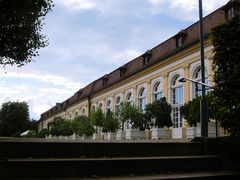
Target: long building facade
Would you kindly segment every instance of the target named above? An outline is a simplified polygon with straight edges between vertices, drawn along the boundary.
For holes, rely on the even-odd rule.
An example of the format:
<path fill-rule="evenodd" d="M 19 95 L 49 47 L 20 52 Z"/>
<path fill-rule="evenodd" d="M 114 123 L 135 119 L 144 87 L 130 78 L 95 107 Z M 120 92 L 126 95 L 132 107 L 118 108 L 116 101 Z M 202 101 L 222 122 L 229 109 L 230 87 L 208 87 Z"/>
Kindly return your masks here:
<path fill-rule="evenodd" d="M 199 95 L 198 88 L 195 83 L 187 82 L 183 83 L 178 80 L 186 76 L 197 81 L 201 81 L 200 53 L 199 38 L 199 22 L 196 22 L 187 28 L 181 31 L 174 36 L 146 52 L 140 56 L 98 79 L 92 82 L 85 87 L 76 92 L 73 96 L 61 103 L 56 103 L 56 105 L 42 114 L 38 124 L 39 130 L 47 128 L 49 122 L 58 116 L 70 120 L 80 115 L 85 115 L 87 116 L 98 108 L 100 108 L 105 112 L 109 110 L 117 112 L 122 102 L 129 102 L 144 110 L 146 104 L 151 103 L 155 100 L 165 96 L 172 107 L 172 138 L 184 138 L 184 130 L 188 125 L 186 121 L 180 117 L 180 107 L 186 102 Z M 213 46 L 211 42 L 211 29 L 224 22 L 235 15 L 240 6 L 239 0 L 231 0 L 224 6 L 208 15 L 203 19 L 204 29 L 204 53 L 206 81 L 209 85 L 213 85 L 213 73 L 212 66 Z"/>

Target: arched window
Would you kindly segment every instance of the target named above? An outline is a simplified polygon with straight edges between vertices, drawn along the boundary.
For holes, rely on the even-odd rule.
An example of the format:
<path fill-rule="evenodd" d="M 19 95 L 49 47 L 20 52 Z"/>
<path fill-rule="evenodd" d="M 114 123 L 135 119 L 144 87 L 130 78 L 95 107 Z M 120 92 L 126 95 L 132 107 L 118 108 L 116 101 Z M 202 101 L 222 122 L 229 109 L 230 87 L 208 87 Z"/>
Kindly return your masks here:
<path fill-rule="evenodd" d="M 173 126 L 174 128 L 178 128 L 182 127 L 182 119 L 180 115 L 180 107 L 182 106 L 183 102 L 183 87 L 182 83 L 179 82 L 180 77 L 181 76 L 177 75 L 172 79 L 171 84 L 171 96 L 172 112 Z"/>
<path fill-rule="evenodd" d="M 120 113 L 121 103 L 121 97 L 119 96 L 117 96 L 115 102 L 115 113 L 118 115 Z"/>
<path fill-rule="evenodd" d="M 72 113 L 69 114 L 69 118 L 71 121 L 72 117 Z"/>
<path fill-rule="evenodd" d="M 95 112 L 96 110 L 96 109 L 95 105 L 92 105 L 91 110 L 91 112 Z"/>
<path fill-rule="evenodd" d="M 103 104 L 101 103 L 99 103 L 98 108 L 102 110 L 103 106 Z"/>
<path fill-rule="evenodd" d="M 107 104 L 106 108 L 107 112 L 109 110 L 111 110 L 112 106 L 112 101 L 111 100 L 107 100 Z"/>
<path fill-rule="evenodd" d="M 133 96 L 131 92 L 129 92 L 126 97 L 126 102 L 130 104 L 131 105 L 133 105 Z"/>
<path fill-rule="evenodd" d="M 138 101 L 139 108 L 143 111 L 145 110 L 146 102 L 146 89 L 145 88 L 141 88 L 139 92 Z"/>
<path fill-rule="evenodd" d="M 86 109 L 84 108 L 82 108 L 82 115 L 84 115 L 86 111 Z"/>
<path fill-rule="evenodd" d="M 77 110 L 75 113 L 75 118 L 79 115 Z"/>
<path fill-rule="evenodd" d="M 163 96 L 162 84 L 159 80 L 158 83 L 157 81 L 153 87 L 153 99 L 152 97 L 153 102 L 157 100 L 160 100 Z"/>
<path fill-rule="evenodd" d="M 200 84 L 193 83 L 193 87 L 192 85 L 193 89 L 193 98 L 198 97 L 196 96 L 201 96 L 201 88 L 202 88 Z M 199 66 L 195 71 L 193 75 L 193 79 L 197 81 L 197 82 L 201 82 L 201 69 Z"/>

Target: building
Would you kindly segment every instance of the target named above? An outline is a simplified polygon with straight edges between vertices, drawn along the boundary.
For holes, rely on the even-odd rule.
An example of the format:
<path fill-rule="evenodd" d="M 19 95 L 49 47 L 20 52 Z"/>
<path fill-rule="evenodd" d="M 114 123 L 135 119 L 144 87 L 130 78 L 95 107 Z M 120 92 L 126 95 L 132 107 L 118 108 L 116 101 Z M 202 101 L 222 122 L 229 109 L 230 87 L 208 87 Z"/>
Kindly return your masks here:
<path fill-rule="evenodd" d="M 105 112 L 109 109 L 114 112 L 118 110 L 121 102 L 127 102 L 134 104 L 140 108 L 144 109 L 146 104 L 150 103 L 164 96 L 167 97 L 168 102 L 172 105 L 172 122 L 173 120 L 172 135 L 173 138 L 181 138 L 185 135 L 183 129 L 187 126 L 187 122 L 180 117 L 179 108 L 186 102 L 192 99 L 199 94 L 196 85 L 190 82 L 182 83 L 178 80 L 184 77 L 192 78 L 197 81 L 201 81 L 200 55 L 199 36 L 199 21 L 182 30 L 174 36 L 170 38 L 136 58 L 122 66 L 92 82 L 85 87 L 76 92 L 73 96 L 61 103 L 57 103 L 54 107 L 43 113 L 39 121 L 39 129 L 47 128 L 47 124 L 52 121 L 54 117 L 60 116 L 66 119 L 72 119 L 79 115 L 88 115 L 97 108 L 101 108 Z M 239 9 L 240 5 L 240 0 L 231 0 L 224 6 L 208 15 L 203 19 L 204 27 L 204 45 L 206 82 L 212 86 L 212 79 L 213 75 L 211 58 L 213 53 L 213 48 L 210 36 L 211 29 L 224 22 L 228 19 L 234 16 Z"/>

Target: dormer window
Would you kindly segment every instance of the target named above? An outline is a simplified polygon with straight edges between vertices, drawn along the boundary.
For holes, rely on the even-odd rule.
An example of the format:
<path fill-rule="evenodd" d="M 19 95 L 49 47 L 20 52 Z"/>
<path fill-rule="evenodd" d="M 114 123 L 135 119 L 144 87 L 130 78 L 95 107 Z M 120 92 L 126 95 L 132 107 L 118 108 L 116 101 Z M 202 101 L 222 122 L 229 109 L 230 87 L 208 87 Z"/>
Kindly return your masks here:
<path fill-rule="evenodd" d="M 120 73 L 120 77 L 123 77 L 124 76 L 127 69 L 125 66 L 119 68 Z"/>
<path fill-rule="evenodd" d="M 176 48 L 181 47 L 183 45 L 186 38 L 186 34 L 187 35 L 185 31 L 183 30 L 182 30 L 175 36 L 176 42 Z"/>
<path fill-rule="evenodd" d="M 109 77 L 105 76 L 102 78 L 103 84 L 103 86 L 106 86 L 107 84 L 108 78 Z"/>
<path fill-rule="evenodd" d="M 224 12 L 225 10 L 225 15 L 226 19 L 230 19 L 233 18 L 240 9 L 240 1 L 238 0 L 232 0 L 228 2 L 223 8 Z"/>
<path fill-rule="evenodd" d="M 143 55 L 143 65 L 147 65 L 149 62 L 152 54 L 150 50 L 146 51 Z"/>
<path fill-rule="evenodd" d="M 229 9 L 228 8 L 227 15 L 228 19 L 230 19 L 234 17 L 235 15 L 235 11 L 233 7 Z"/>
<path fill-rule="evenodd" d="M 176 40 L 176 46 L 179 47 L 183 45 L 183 40 L 182 36 L 179 36 Z"/>

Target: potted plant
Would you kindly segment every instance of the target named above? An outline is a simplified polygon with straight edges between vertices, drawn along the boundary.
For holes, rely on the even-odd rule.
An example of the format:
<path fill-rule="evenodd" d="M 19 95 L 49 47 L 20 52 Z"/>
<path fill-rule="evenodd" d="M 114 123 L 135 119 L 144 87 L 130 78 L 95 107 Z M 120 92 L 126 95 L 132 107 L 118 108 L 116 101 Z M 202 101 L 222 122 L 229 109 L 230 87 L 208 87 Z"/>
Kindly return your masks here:
<path fill-rule="evenodd" d="M 153 126 L 151 130 L 152 132 L 152 139 L 167 138 L 171 138 L 171 129 L 169 129 L 173 124 L 172 125 L 171 115 L 171 111 L 172 109 L 170 104 L 168 103 L 167 102 L 165 97 L 164 97 L 159 100 L 154 101 L 152 104 L 148 104 L 146 107 L 146 116 L 149 120 L 151 117 L 152 122 L 152 126 Z"/>
<path fill-rule="evenodd" d="M 116 139 L 116 132 L 119 127 L 119 123 L 118 120 L 112 112 L 113 111 L 108 110 L 108 112 L 106 114 L 105 118 L 103 122 L 103 132 L 106 132 L 107 134 L 106 138 L 107 140 L 111 140 Z"/>
<path fill-rule="evenodd" d="M 194 99 L 184 104 L 180 109 L 181 116 L 185 119 L 186 119 L 189 126 L 186 130 L 187 130 L 186 133 L 187 138 L 191 139 L 197 136 L 201 136 L 201 132 L 200 115 L 200 106 L 201 96 L 199 96 Z M 216 119 L 215 112 L 215 102 L 212 93 L 208 93 L 206 99 L 207 97 L 208 111 L 208 118 Z M 212 137 L 215 136 L 216 136 L 216 128 L 215 123 L 210 121 L 209 123 L 208 121 L 208 135 Z"/>
<path fill-rule="evenodd" d="M 103 124 L 105 117 L 103 112 L 99 107 L 96 111 L 91 114 L 91 120 L 96 127 L 96 131 L 93 135 L 93 139 L 96 140 L 102 140 L 103 138 L 102 130 Z"/>
<path fill-rule="evenodd" d="M 130 128 L 126 129 L 126 139 L 130 140 L 133 139 L 140 139 L 144 138 L 145 134 L 144 129 L 145 131 L 145 119 L 143 113 L 137 108 L 128 104 L 126 104 L 124 108 L 122 113 L 123 119 L 128 120 L 129 120 L 130 124 Z"/>
<path fill-rule="evenodd" d="M 75 135 L 80 136 L 81 136 L 83 140 L 84 139 L 87 137 L 88 137 L 92 136 L 95 130 L 94 129 L 93 125 L 89 117 L 82 115 L 84 116 L 79 116 L 74 119 L 71 123 L 72 128 Z M 73 139 L 77 139 L 76 138 L 76 137 L 74 138 L 74 137 L 73 135 Z"/>

